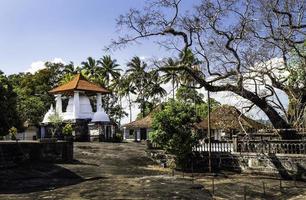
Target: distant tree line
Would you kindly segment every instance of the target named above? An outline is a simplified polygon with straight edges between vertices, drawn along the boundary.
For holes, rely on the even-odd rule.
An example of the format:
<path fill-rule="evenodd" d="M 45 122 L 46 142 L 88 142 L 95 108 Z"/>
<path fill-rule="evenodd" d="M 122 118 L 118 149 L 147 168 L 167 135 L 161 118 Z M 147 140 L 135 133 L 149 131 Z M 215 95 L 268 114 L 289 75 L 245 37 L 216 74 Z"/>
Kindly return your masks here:
<path fill-rule="evenodd" d="M 141 118 L 145 116 L 149 113 L 162 102 L 162 98 L 167 95 L 185 102 L 198 104 L 198 112 L 206 113 L 205 106 L 202 93 L 201 95 L 193 88 L 187 87 L 193 84 L 193 80 L 189 78 L 183 73 L 174 72 L 170 70 L 158 71 L 150 67 L 150 63 L 146 62 L 138 57 L 134 57 L 124 66 L 119 66 L 116 59 L 114 59 L 109 56 L 104 56 L 97 60 L 89 56 L 86 61 L 82 62 L 80 66 L 75 66 L 73 62 L 67 64 L 46 62 L 45 68 L 33 73 L 20 73 L 7 76 L 1 72 L 0 75 L 0 105 L 1 109 L 0 116 L 0 135 L 6 135 L 11 127 L 17 127 L 18 131 L 22 131 L 25 123 L 29 124 L 39 125 L 51 104 L 54 104 L 54 97 L 47 92 L 57 86 L 71 81 L 76 74 L 81 73 L 85 78 L 110 90 L 111 94 L 102 96 L 103 105 L 110 118 L 120 125 L 121 119 L 126 116 L 130 116 L 130 122 L 133 118 L 132 113 L 132 109 L 135 103 L 139 106 L 140 112 L 137 117 Z M 167 66 L 175 66 L 176 62 L 174 58 L 169 58 L 167 62 L 161 64 Z M 168 94 L 163 85 L 171 82 L 172 90 Z M 125 112 L 123 101 L 127 102 L 129 113 Z M 190 53 L 190 62 L 196 64 L 197 62 Z M 92 105 L 96 103 L 93 95 L 90 100 Z M 67 105 L 67 99 L 62 102 Z"/>

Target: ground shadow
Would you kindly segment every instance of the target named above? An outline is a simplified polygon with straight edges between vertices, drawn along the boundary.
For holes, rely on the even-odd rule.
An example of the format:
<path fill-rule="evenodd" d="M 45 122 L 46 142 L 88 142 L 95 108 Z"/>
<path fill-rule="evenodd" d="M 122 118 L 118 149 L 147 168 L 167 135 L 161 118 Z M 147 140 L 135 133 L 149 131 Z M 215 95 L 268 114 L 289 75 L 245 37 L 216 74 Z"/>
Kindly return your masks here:
<path fill-rule="evenodd" d="M 0 172 L 0 194 L 19 194 L 33 192 L 44 191 L 81 183 L 81 182 L 95 180 L 99 179 L 103 179 L 103 177 L 96 177 L 85 179 L 81 177 L 75 173 L 65 168 L 55 164 L 51 163 L 35 162 L 25 163 L 17 167 L 12 168 L 8 169 L 2 169 Z"/>

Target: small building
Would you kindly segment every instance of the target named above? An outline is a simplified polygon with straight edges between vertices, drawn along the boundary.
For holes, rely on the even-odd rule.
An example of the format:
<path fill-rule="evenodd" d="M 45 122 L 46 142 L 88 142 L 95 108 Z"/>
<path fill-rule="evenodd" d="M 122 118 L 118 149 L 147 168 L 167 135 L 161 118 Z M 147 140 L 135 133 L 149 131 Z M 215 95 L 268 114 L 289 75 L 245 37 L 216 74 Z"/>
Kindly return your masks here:
<path fill-rule="evenodd" d="M 149 133 L 152 129 L 151 130 L 152 122 L 152 115 L 150 112 L 150 114 L 143 118 L 138 120 L 136 120 L 127 124 L 122 125 L 124 131 L 123 135 L 123 139 L 126 140 L 133 140 L 138 141 L 145 140 L 149 139 Z"/>
<path fill-rule="evenodd" d="M 50 135 L 48 129 L 50 126 L 50 116 L 56 113 L 63 119 L 63 123 L 72 123 L 74 128 L 74 136 L 76 140 L 81 141 L 89 141 L 91 137 L 96 137 L 96 134 L 103 135 L 108 135 L 109 137 L 113 137 L 115 128 L 109 117 L 104 110 L 102 104 L 102 95 L 110 93 L 108 90 L 100 86 L 90 82 L 85 79 L 81 74 L 77 74 L 71 81 L 65 84 L 59 86 L 49 91 L 49 92 L 55 96 L 55 110 L 52 104 L 48 111 L 45 115 L 41 125 L 40 135 L 42 138 Z M 89 97 L 94 97 L 96 100 L 96 110 L 94 113 Z M 63 105 L 62 98 L 68 98 L 68 103 L 67 107 L 63 110 Z"/>
<path fill-rule="evenodd" d="M 31 140 L 36 139 L 39 131 L 39 128 L 35 125 L 31 123 L 28 121 L 27 121 L 23 124 L 24 130 L 25 131 L 17 133 L 16 138 L 19 140 Z"/>
<path fill-rule="evenodd" d="M 252 133 L 264 128 L 264 125 L 243 115 L 238 109 L 232 106 L 226 105 L 222 105 L 211 112 L 210 117 L 210 122 L 211 134 L 214 140 L 232 139 L 232 136 L 240 133 L 243 134 L 246 132 L 248 133 Z M 195 125 L 195 128 L 201 131 L 203 135 L 203 138 L 208 138 L 207 132 L 208 126 L 208 118 L 206 118 Z"/>

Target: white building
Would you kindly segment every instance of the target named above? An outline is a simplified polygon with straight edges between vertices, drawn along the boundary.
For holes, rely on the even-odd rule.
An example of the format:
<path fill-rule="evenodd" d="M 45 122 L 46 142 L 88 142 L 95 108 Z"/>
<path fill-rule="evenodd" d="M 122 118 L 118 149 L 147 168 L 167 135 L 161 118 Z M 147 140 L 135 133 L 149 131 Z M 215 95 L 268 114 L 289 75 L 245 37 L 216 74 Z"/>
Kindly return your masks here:
<path fill-rule="evenodd" d="M 46 113 L 42 122 L 41 137 L 48 135 L 46 129 L 50 124 L 50 116 L 56 113 L 63 119 L 63 123 L 70 123 L 74 124 L 74 135 L 77 140 L 83 140 L 81 141 L 92 139 L 93 137 L 104 138 L 102 137 L 109 139 L 113 137 L 115 129 L 114 124 L 110 121 L 109 117 L 104 110 L 102 104 L 102 100 L 101 98 L 103 94 L 107 94 L 110 92 L 108 90 L 102 87 L 88 81 L 80 74 L 77 74 L 74 79 L 67 83 L 59 86 L 48 92 L 55 96 L 55 108 L 51 105 L 50 110 Z M 95 96 L 96 100 L 96 110 L 94 113 L 88 96 Z M 62 99 L 64 98 L 68 98 L 68 104 L 64 113 Z"/>
<path fill-rule="evenodd" d="M 151 129 L 152 123 L 152 115 L 150 114 L 145 117 L 141 119 L 137 120 L 134 121 L 127 124 L 122 125 L 124 131 L 123 135 L 123 139 L 126 140 L 131 140 L 138 141 L 145 140 L 149 139 L 149 133 L 153 130 Z"/>

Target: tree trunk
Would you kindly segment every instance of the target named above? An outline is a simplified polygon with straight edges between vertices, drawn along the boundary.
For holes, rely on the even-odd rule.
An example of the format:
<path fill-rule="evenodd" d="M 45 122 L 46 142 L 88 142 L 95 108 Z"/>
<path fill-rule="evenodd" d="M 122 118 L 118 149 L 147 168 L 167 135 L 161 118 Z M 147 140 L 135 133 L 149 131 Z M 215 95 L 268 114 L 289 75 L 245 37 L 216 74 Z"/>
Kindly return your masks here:
<path fill-rule="evenodd" d="M 173 92 L 172 90 L 173 94 L 173 101 L 175 98 L 175 85 L 174 78 L 173 76 L 172 82 L 172 86 Z"/>
<path fill-rule="evenodd" d="M 231 92 L 233 92 L 244 98 L 249 100 L 261 109 L 268 117 L 272 124 L 275 129 L 278 129 L 278 132 L 282 139 L 300 139 L 300 135 L 295 130 L 291 129 L 293 128 L 275 109 L 275 108 L 268 104 L 266 100 L 259 97 L 253 93 L 245 89 L 240 89 L 236 90 L 236 89 Z"/>
<path fill-rule="evenodd" d="M 278 132 L 282 139 L 300 139 L 301 135 L 297 134 L 297 131 L 292 129 L 293 128 L 275 109 L 275 108 L 267 103 L 266 99 L 262 98 L 250 91 L 244 88 L 243 85 L 239 86 L 231 85 L 232 84 L 220 85 L 213 85 L 209 83 L 195 72 L 191 69 L 185 66 L 181 66 L 180 68 L 174 68 L 176 69 L 183 70 L 187 72 L 203 87 L 207 90 L 214 92 L 229 91 L 234 93 L 250 101 L 261 109 L 268 117 L 272 124 L 275 129 L 279 129 Z"/>
<path fill-rule="evenodd" d="M 132 107 L 130 96 L 130 92 L 128 95 L 129 106 L 130 118 L 130 122 L 132 122 L 132 110 L 131 105 Z"/>

